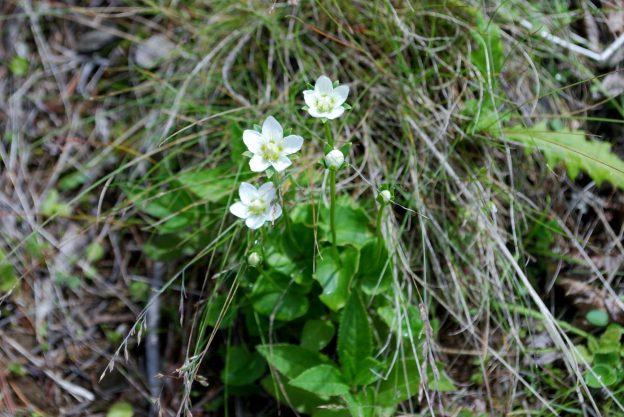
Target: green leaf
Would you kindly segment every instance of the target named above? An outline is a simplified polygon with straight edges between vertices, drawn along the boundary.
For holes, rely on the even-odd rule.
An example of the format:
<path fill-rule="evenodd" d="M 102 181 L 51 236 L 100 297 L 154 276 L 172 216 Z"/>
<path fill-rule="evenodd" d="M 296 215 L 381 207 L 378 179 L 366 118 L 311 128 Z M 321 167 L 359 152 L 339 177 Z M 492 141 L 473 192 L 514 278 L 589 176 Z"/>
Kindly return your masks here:
<path fill-rule="evenodd" d="M 110 407 L 105 417 L 132 417 L 134 413 L 133 408 L 129 403 L 125 402 L 117 402 Z"/>
<path fill-rule="evenodd" d="M 338 354 L 345 376 L 349 381 L 354 382 L 359 369 L 370 364 L 368 359 L 372 354 L 373 349 L 372 340 L 372 334 L 367 312 L 358 292 L 354 291 L 349 298 L 349 300 L 343 311 L 340 323 L 337 346 Z"/>
<path fill-rule="evenodd" d="M 440 363 L 436 363 L 438 378 L 438 380 L 430 366 L 427 371 L 428 379 L 428 389 L 439 392 L 449 392 L 458 390 L 450 378 L 446 373 L 442 364 Z"/>
<path fill-rule="evenodd" d="M 89 262 L 96 262 L 102 259 L 104 255 L 104 247 L 98 242 L 95 241 L 93 242 L 87 246 L 86 251 L 86 257 Z"/>
<path fill-rule="evenodd" d="M 386 306 L 380 307 L 377 311 L 379 315 L 389 328 L 391 331 L 399 333 L 403 338 L 410 339 L 410 331 L 411 333 L 411 337 L 414 341 L 418 341 L 422 336 L 424 324 L 416 308 L 412 305 L 407 305 L 407 317 L 405 317 L 403 311 L 401 311 L 401 321 L 402 327 L 400 332 L 399 332 L 398 325 L 399 319 L 397 316 L 397 312 L 393 306 Z"/>
<path fill-rule="evenodd" d="M 609 322 L 609 316 L 607 312 L 603 310 L 594 309 L 589 311 L 586 315 L 587 321 L 591 324 L 598 327 L 602 327 L 606 326 Z"/>
<path fill-rule="evenodd" d="M 64 203 L 59 203 L 59 194 L 57 190 L 51 189 L 46 196 L 45 200 L 41 206 L 41 213 L 46 216 L 68 216 L 71 214 L 71 210 L 70 206 Z"/>
<path fill-rule="evenodd" d="M 289 382 L 284 381 L 284 377 L 278 374 L 277 375 L 279 382 L 274 379 L 272 374 L 270 374 L 261 381 L 262 387 L 272 396 L 282 403 L 290 407 L 297 412 L 302 413 L 309 414 L 317 410 L 319 406 L 327 404 L 326 402 L 313 393 L 293 386 Z"/>
<path fill-rule="evenodd" d="M 352 279 L 356 273 L 359 261 L 359 253 L 355 247 L 348 246 L 340 249 L 340 255 L 337 256 L 332 246 L 321 249 L 317 257 L 316 271 L 314 277 L 320 284 L 323 289 L 323 293 L 319 297 L 321 301 L 331 309 L 337 311 L 345 305 L 348 295 L 348 290 Z"/>
<path fill-rule="evenodd" d="M 268 316 L 273 316 L 276 320 L 283 321 L 291 321 L 303 316 L 307 311 L 309 307 L 309 301 L 305 295 L 295 294 L 288 291 L 284 293 L 266 293 L 253 297 L 253 308 L 259 313 Z"/>
<path fill-rule="evenodd" d="M 345 199 L 341 199 L 336 206 L 336 232 L 338 245 L 353 245 L 359 248 L 365 244 L 372 236 L 370 229 L 370 220 L 365 211 L 360 208 L 352 207 Z M 329 210 L 321 210 L 321 226 L 324 232 L 322 238 L 327 241 L 331 241 L 331 235 L 329 227 Z"/>
<path fill-rule="evenodd" d="M 387 290 L 392 285 L 392 273 L 393 265 L 389 258 L 387 248 L 383 245 L 379 246 L 376 240 L 371 240 L 361 248 L 359 267 L 358 270 L 358 281 L 363 291 L 367 294 L 372 295 L 381 293 Z"/>
<path fill-rule="evenodd" d="M 257 350 L 266 360 L 269 364 L 290 379 L 295 378 L 306 370 L 316 366 L 329 363 L 328 359 L 324 356 L 320 354 L 296 345 L 284 344 L 276 344 L 272 345 L 261 345 L 257 346 Z"/>
<path fill-rule="evenodd" d="M 225 363 L 225 367 L 221 373 L 221 379 L 225 384 L 233 386 L 244 386 L 252 383 L 261 377 L 265 372 L 266 368 L 266 364 L 264 360 L 258 352 L 249 353 L 244 346 L 230 346 L 227 350 Z"/>
<path fill-rule="evenodd" d="M 353 385 L 369 385 L 375 382 L 381 377 L 378 376 L 382 373 L 383 364 L 371 357 L 367 357 L 360 363 L 357 369 L 355 376 L 353 380 Z"/>
<path fill-rule="evenodd" d="M 376 393 L 374 387 L 369 387 L 354 394 L 350 393 L 344 396 L 344 398 L 347 404 L 352 417 L 378 417 L 394 415 L 393 410 L 389 412 L 378 407 L 375 400 Z"/>
<path fill-rule="evenodd" d="M 11 73 L 17 76 L 22 76 L 27 74 L 29 67 L 29 63 L 27 59 L 23 57 L 19 56 L 14 56 L 11 60 L 9 64 L 9 69 Z"/>
<path fill-rule="evenodd" d="M 549 131 L 545 123 L 540 123 L 530 128 L 516 127 L 509 129 L 505 132 L 508 139 L 523 143 L 529 149 L 537 149 L 543 152 L 549 165 L 554 166 L 561 162 L 565 165 L 568 174 L 573 181 L 581 171 L 586 173 L 599 185 L 606 180 L 620 189 L 624 189 L 624 161 L 611 151 L 611 144 L 607 142 L 593 141 L 586 140 L 584 132 L 567 130 Z"/>
<path fill-rule="evenodd" d="M 420 370 L 415 359 L 412 357 L 395 363 L 387 378 L 380 383 L 377 392 L 377 404 L 384 406 L 395 406 L 417 394 L 420 381 Z"/>
<path fill-rule="evenodd" d="M 252 303 L 253 307 L 257 312 L 266 316 L 273 316 L 276 320 L 283 321 L 290 321 L 305 315 L 309 307 L 309 299 L 304 295 L 308 290 L 291 281 L 288 276 L 273 271 L 269 271 L 260 275 L 253 288 L 252 293 Z"/>
<path fill-rule="evenodd" d="M 311 392 L 321 397 L 325 397 L 344 394 L 349 391 L 349 387 L 345 382 L 340 372 L 335 366 L 324 364 L 308 369 L 295 378 L 290 381 L 291 385 Z"/>
<path fill-rule="evenodd" d="M 585 374 L 585 381 L 589 387 L 598 389 L 604 386 L 608 386 L 612 385 L 617 382 L 617 374 L 616 369 L 611 366 L 600 364 L 593 367 L 592 370 L 588 370 Z"/>
<path fill-rule="evenodd" d="M 0 294 L 5 294 L 16 286 L 18 282 L 18 277 L 14 270 L 12 265 L 7 258 L 6 253 L 0 247 Z"/>
<path fill-rule="evenodd" d="M 318 351 L 322 350 L 332 339 L 335 333 L 335 328 L 332 322 L 328 320 L 315 320 L 307 320 L 303 327 L 300 345 L 308 350 Z"/>
<path fill-rule="evenodd" d="M 226 296 L 220 293 L 208 302 L 206 314 L 206 324 L 212 327 L 216 326 L 219 318 L 225 305 L 226 300 Z M 236 310 L 232 302 L 227 311 L 223 315 L 219 328 L 222 329 L 229 328 L 233 323 L 236 316 Z"/>

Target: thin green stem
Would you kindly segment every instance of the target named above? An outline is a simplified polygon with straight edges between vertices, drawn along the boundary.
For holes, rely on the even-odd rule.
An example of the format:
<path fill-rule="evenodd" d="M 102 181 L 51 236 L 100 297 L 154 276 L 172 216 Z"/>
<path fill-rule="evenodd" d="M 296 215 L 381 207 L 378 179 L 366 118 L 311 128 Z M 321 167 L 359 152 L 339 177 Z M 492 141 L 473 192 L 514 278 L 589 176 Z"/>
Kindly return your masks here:
<path fill-rule="evenodd" d="M 328 145 L 333 148 L 334 146 L 334 138 L 330 127 L 328 122 L 327 122 L 323 125 L 325 125 L 326 136 Z"/>
<path fill-rule="evenodd" d="M 384 241 L 381 228 L 382 222 L 383 212 L 385 208 L 386 204 L 382 203 L 378 211 L 376 219 L 376 231 L 377 241 L 376 256 L 376 260 L 379 261 L 381 254 Z"/>
<path fill-rule="evenodd" d="M 332 237 L 332 242 L 335 253 L 339 260 L 339 253 L 337 247 L 337 242 L 336 221 L 335 217 L 336 207 L 336 168 L 330 168 L 329 176 L 330 188 L 330 225 Z M 325 128 L 326 136 L 328 145 L 333 148 L 334 146 L 334 139 L 329 123 L 325 122 Z"/>
<path fill-rule="evenodd" d="M 337 240 L 335 212 L 336 212 L 336 169 L 331 168 L 329 173 L 330 189 L 330 225 L 332 236 L 332 243 L 337 254 Z"/>

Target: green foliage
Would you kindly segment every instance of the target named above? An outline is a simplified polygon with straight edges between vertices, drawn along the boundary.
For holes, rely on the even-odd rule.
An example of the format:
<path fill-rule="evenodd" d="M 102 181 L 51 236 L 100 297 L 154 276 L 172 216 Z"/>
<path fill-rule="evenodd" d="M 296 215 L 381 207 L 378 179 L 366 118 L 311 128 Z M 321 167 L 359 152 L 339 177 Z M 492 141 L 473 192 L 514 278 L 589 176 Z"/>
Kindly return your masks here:
<path fill-rule="evenodd" d="M 229 346 L 226 353 L 225 362 L 225 366 L 221 374 L 221 379 L 224 384 L 234 386 L 242 386 L 251 384 L 263 376 L 266 368 L 266 363 L 260 354 L 257 352 L 250 353 L 244 346 Z"/>
<path fill-rule="evenodd" d="M 554 166 L 563 162 L 569 176 L 573 181 L 583 171 L 599 185 L 606 181 L 619 188 L 624 190 L 624 161 L 611 151 L 611 143 L 587 140 L 583 131 L 572 131 L 565 129 L 554 131 L 549 130 L 545 123 L 540 123 L 530 128 L 517 126 L 505 131 L 506 137 L 510 140 L 519 142 L 526 146 L 528 150 L 536 149 L 542 151 L 549 165 Z"/>
<path fill-rule="evenodd" d="M 6 254 L 0 247 L 0 294 L 6 293 L 16 287 L 18 281 L 18 277 L 12 265 L 7 258 Z"/>
<path fill-rule="evenodd" d="M 328 246 L 324 248 L 318 253 L 316 262 L 317 268 L 314 277 L 319 283 L 323 289 L 323 293 L 320 296 L 321 301 L 331 309 L 337 311 L 343 307 L 347 300 L 349 287 L 351 282 L 357 271 L 359 260 L 359 252 L 355 247 L 349 246 L 342 248 L 340 254 L 336 253 L 333 248 Z"/>
<path fill-rule="evenodd" d="M 611 387 L 624 381 L 624 350 L 622 346 L 621 339 L 624 334 L 624 328 L 617 324 L 610 324 L 598 339 L 588 339 L 588 350 L 583 346 L 577 348 L 581 358 L 591 366 L 586 371 L 584 375 L 585 381 L 589 387 L 597 389 L 604 387 Z"/>
<path fill-rule="evenodd" d="M 602 327 L 606 326 L 609 322 L 609 317 L 607 311 L 594 309 L 589 311 L 586 315 L 587 321 L 591 324 L 598 327 Z"/>
<path fill-rule="evenodd" d="M 71 213 L 71 208 L 67 204 L 60 202 L 59 193 L 55 189 L 51 189 L 48 193 L 41 207 L 41 213 L 46 216 L 69 216 Z"/>
<path fill-rule="evenodd" d="M 312 319 L 305 322 L 302 332 L 300 344 L 304 348 L 315 351 L 319 351 L 329 344 L 333 338 L 335 333 L 335 327 L 331 321 L 325 320 Z"/>
<path fill-rule="evenodd" d="M 359 369 L 368 369 L 363 363 L 373 354 L 372 335 L 367 312 L 357 291 L 353 292 L 349 298 L 349 300 L 342 313 L 338 335 L 338 347 L 337 345 L 338 356 L 342 365 L 342 369 L 346 377 L 350 382 L 354 382 Z"/>
<path fill-rule="evenodd" d="M 290 381 L 291 385 L 311 392 L 322 398 L 332 396 L 345 394 L 349 391 L 349 387 L 344 380 L 340 371 L 334 366 L 328 364 L 324 364 L 308 369 L 295 378 Z"/>
<path fill-rule="evenodd" d="M 112 405 L 107 412 L 106 417 L 132 417 L 134 414 L 133 407 L 129 403 L 125 402 L 117 402 Z"/>
<path fill-rule="evenodd" d="M 9 64 L 9 69 L 13 75 L 19 76 L 23 76 L 27 74 L 29 67 L 29 63 L 27 59 L 23 57 L 18 56 L 14 56 L 11 60 Z"/>
<path fill-rule="evenodd" d="M 266 360 L 269 364 L 289 379 L 295 378 L 306 370 L 316 366 L 330 363 L 325 356 L 296 345 L 282 344 L 276 344 L 274 345 L 263 345 L 257 346 L 257 350 Z"/>

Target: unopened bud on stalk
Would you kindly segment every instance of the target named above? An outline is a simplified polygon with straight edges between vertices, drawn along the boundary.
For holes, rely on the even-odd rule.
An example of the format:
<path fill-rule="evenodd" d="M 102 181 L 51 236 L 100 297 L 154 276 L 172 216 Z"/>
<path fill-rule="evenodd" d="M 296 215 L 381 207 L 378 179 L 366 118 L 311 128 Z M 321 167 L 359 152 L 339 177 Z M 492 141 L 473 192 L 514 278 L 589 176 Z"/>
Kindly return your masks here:
<path fill-rule="evenodd" d="M 384 204 L 388 204 L 391 200 L 392 196 L 390 191 L 386 189 L 386 190 L 381 191 L 380 194 L 382 200 Z"/>
<path fill-rule="evenodd" d="M 257 252 L 253 252 L 249 254 L 247 259 L 248 263 L 251 267 L 259 267 L 262 262 L 262 258 Z"/>
<path fill-rule="evenodd" d="M 331 168 L 338 169 L 343 165 L 345 158 L 343 153 L 339 149 L 334 149 L 325 155 L 325 161 L 327 168 Z"/>

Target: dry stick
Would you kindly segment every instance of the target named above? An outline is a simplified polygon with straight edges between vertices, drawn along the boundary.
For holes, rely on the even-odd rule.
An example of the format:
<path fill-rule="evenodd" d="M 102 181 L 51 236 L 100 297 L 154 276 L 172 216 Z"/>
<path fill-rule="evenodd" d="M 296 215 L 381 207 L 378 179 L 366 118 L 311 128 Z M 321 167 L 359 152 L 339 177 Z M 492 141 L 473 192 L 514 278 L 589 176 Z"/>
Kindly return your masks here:
<path fill-rule="evenodd" d="M 606 63 L 612 56 L 617 51 L 624 45 L 624 34 L 621 35 L 601 53 L 596 52 L 570 42 L 552 34 L 547 29 L 535 29 L 534 25 L 526 19 L 522 19 L 519 24 L 529 30 L 536 30 L 539 35 L 545 39 L 555 44 L 592 59 L 600 63 Z"/>

